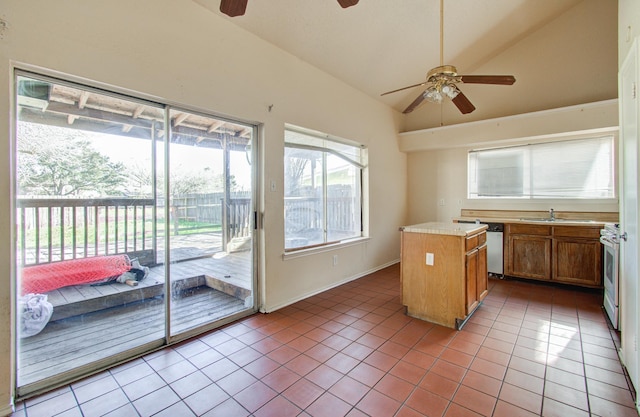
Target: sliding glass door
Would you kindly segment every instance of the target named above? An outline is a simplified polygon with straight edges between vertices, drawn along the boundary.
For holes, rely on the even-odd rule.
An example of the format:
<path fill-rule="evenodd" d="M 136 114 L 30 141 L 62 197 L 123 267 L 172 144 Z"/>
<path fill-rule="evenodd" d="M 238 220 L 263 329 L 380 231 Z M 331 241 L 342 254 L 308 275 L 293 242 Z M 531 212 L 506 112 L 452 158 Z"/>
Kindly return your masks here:
<path fill-rule="evenodd" d="M 254 192 L 251 147 L 255 132 L 254 126 L 178 109 L 170 106 L 25 72 L 15 74 L 16 173 L 15 213 L 16 225 L 16 283 L 17 379 L 19 397 L 89 373 L 166 344 L 199 333 L 254 310 L 253 233 Z"/>
<path fill-rule="evenodd" d="M 172 336 L 210 325 L 220 318 L 232 316 L 253 306 L 253 199 L 250 157 L 253 128 L 182 110 L 170 109 L 171 128 L 169 152 L 168 210 L 170 221 L 168 245 L 170 250 L 158 255 L 168 257 L 165 262 L 170 268 L 171 285 L 170 332 Z"/>

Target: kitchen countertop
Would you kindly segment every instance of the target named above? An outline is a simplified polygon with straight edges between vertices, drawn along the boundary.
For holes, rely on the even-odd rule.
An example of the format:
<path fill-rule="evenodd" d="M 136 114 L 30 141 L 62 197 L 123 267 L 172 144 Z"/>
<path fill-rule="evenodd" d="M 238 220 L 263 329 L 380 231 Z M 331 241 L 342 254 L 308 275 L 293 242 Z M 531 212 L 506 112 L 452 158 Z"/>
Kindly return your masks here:
<path fill-rule="evenodd" d="M 492 223 L 517 224 L 546 225 L 544 226 L 569 226 L 598 227 L 602 228 L 607 223 L 617 223 L 620 215 L 616 212 L 596 212 L 576 211 L 554 210 L 556 221 L 549 220 L 550 214 L 549 210 L 499 210 L 477 209 L 469 209 L 463 208 L 460 212 L 460 216 L 452 219 L 454 221 L 474 221 L 478 218 L 481 222 Z"/>
<path fill-rule="evenodd" d="M 485 217 L 487 218 L 480 217 L 476 218 L 468 217 L 457 217 L 452 220 L 455 221 L 474 221 L 479 220 L 486 223 L 507 223 L 530 224 L 554 226 L 594 226 L 603 227 L 606 222 L 604 221 L 591 220 L 573 219 L 567 219 L 557 218 L 554 220 L 543 220 L 543 218 L 538 219 L 518 218 L 501 218 Z"/>
<path fill-rule="evenodd" d="M 487 229 L 487 224 L 469 224 L 467 223 L 427 222 L 419 224 L 401 227 L 399 231 L 418 233 L 435 234 L 459 236 L 465 236 L 475 234 Z"/>

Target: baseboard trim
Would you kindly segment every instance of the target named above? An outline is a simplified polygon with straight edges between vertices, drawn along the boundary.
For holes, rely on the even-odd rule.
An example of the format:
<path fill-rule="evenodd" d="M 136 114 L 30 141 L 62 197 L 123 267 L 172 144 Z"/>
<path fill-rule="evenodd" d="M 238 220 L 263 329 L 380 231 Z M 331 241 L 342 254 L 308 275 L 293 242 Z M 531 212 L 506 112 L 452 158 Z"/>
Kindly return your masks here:
<path fill-rule="evenodd" d="M 0 408 L 0 416 L 11 416 L 14 412 L 14 407 L 13 403 L 9 403 L 11 404 L 6 405 L 2 408 Z"/>
<path fill-rule="evenodd" d="M 331 289 L 371 274 L 400 262 L 399 258 L 383 264 L 349 277 L 317 290 L 303 294 L 299 297 L 284 302 L 273 306 L 263 307 L 259 308 L 261 313 L 269 313 L 274 312 L 280 309 L 296 303 L 297 302 Z"/>

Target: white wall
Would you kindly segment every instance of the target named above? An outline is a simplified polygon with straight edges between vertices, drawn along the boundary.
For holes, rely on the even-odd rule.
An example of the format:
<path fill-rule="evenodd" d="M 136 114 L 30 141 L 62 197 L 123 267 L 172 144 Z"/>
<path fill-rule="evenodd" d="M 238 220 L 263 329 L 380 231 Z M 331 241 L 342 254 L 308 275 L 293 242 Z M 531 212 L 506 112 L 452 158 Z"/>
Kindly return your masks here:
<path fill-rule="evenodd" d="M 406 156 L 398 150 L 399 115 L 383 105 L 296 58 L 264 42 L 190 1 L 154 0 L 92 2 L 73 0 L 62 2 L 5 0 L 0 13 L 0 104 L 0 205 L 0 261 L 0 416 L 11 401 L 13 356 L 11 316 L 13 275 L 11 200 L 11 155 L 10 111 L 12 67 L 39 67 L 95 82 L 217 114 L 228 115 L 260 124 L 263 157 L 259 181 L 262 194 L 260 210 L 264 212 L 263 257 L 259 266 L 263 309 L 269 311 L 313 293 L 395 262 L 399 259 L 398 227 L 406 222 Z M 330 252 L 283 260 L 283 196 L 281 185 L 275 192 L 265 191 L 264 185 L 274 179 L 278 185 L 283 183 L 283 123 L 290 123 L 363 143 L 369 146 L 370 180 L 370 240 Z M 334 253 L 339 255 L 339 264 L 333 268 L 331 260 Z"/>
<path fill-rule="evenodd" d="M 618 199 L 604 201 L 547 199 L 534 201 L 526 200 L 493 200 L 467 199 L 467 156 L 469 150 L 474 149 L 578 138 L 586 136 L 612 134 L 617 138 L 618 112 L 617 99 L 603 102 L 501 118 L 405 133 L 400 134 L 400 149 L 408 152 L 409 223 L 418 223 L 426 221 L 448 221 L 460 215 L 460 209 L 527 210 L 548 210 L 552 208 L 559 211 L 591 211 L 618 212 Z"/>

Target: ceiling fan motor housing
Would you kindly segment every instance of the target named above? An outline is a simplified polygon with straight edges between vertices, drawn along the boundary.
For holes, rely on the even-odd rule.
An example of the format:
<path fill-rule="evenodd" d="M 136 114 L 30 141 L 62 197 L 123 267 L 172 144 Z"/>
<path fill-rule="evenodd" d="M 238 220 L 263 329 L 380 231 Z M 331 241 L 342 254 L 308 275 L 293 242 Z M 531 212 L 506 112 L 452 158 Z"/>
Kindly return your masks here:
<path fill-rule="evenodd" d="M 428 82 L 437 82 L 438 80 L 445 79 L 452 82 L 459 82 L 457 71 L 456 67 L 451 65 L 444 65 L 433 68 L 429 71 L 426 78 Z"/>

